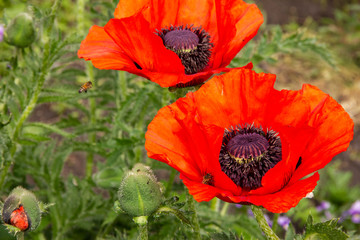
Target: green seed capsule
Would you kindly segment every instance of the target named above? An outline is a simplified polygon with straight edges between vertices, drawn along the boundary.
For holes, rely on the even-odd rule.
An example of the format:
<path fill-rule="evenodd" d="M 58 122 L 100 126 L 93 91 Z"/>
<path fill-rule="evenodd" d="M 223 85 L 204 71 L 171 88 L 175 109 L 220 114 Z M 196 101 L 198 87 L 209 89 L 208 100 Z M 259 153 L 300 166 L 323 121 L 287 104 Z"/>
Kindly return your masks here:
<path fill-rule="evenodd" d="M 29 14 L 25 13 L 21 13 L 15 17 L 6 28 L 4 36 L 5 37 L 5 41 L 11 45 L 21 48 L 24 48 L 29 46 L 34 42 L 35 38 L 36 35 L 32 17 Z"/>
<path fill-rule="evenodd" d="M 21 187 L 16 187 L 10 194 L 6 200 L 5 200 L 3 209 L 2 214 L 2 218 L 5 223 L 12 225 L 18 228 L 22 231 L 26 231 L 27 230 L 32 231 L 36 229 L 40 223 L 41 217 L 41 213 L 37 199 L 33 193 Z"/>
<path fill-rule="evenodd" d="M 143 168 L 145 165 L 141 166 L 135 166 L 132 171 L 127 174 L 122 181 L 121 185 L 118 192 L 118 196 L 121 209 L 128 214 L 133 217 L 144 216 L 148 216 L 157 210 L 162 201 L 162 195 L 160 186 L 157 182 L 155 177 L 151 172 L 150 168 Z"/>

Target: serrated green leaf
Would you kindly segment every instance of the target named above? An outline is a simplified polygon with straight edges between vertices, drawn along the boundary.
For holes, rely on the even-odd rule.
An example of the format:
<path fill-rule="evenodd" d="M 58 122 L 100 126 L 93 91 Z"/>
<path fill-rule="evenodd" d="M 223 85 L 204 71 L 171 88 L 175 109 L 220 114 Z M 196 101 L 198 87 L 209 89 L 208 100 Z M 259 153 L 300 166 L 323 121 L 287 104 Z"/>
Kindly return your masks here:
<path fill-rule="evenodd" d="M 236 236 L 236 234 L 232 232 L 227 233 L 225 232 L 217 232 L 215 233 L 210 233 L 209 236 L 211 240 L 243 240 L 243 239 L 242 235 L 241 237 Z"/>
<path fill-rule="evenodd" d="M 47 124 L 39 122 L 31 122 L 26 124 L 25 127 L 37 127 L 45 129 L 58 134 L 62 136 L 67 138 L 71 138 L 75 136 L 74 135 L 67 132 L 61 129 L 54 125 Z"/>
<path fill-rule="evenodd" d="M 332 239 L 340 240 L 344 240 L 348 238 L 348 235 L 342 231 L 341 231 L 337 225 L 338 219 L 334 219 L 321 223 L 319 223 L 313 224 L 312 216 L 310 214 L 309 216 L 306 225 L 306 229 L 304 237 L 305 240 L 316 240 L 314 239 L 323 240 L 334 240 Z"/>

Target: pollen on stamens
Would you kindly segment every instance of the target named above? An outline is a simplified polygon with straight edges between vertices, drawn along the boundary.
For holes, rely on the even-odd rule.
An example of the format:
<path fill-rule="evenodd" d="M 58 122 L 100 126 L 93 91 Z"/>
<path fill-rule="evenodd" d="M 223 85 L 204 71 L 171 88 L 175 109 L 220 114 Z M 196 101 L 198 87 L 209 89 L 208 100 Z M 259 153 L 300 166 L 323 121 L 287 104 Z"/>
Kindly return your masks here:
<path fill-rule="evenodd" d="M 280 138 L 276 132 L 272 130 L 268 130 L 264 131 L 261 127 L 255 127 L 251 124 L 246 126 L 241 126 L 231 127 L 230 130 L 226 129 L 224 133 L 223 140 L 219 156 L 219 160 L 222 171 L 238 186 L 246 190 L 252 190 L 261 187 L 261 180 L 264 175 L 280 161 L 282 156 L 281 147 L 281 142 Z"/>
<path fill-rule="evenodd" d="M 200 27 L 195 28 L 192 26 L 170 26 L 170 27 L 157 30 L 156 34 L 162 38 L 164 46 L 168 49 L 176 53 L 180 59 L 185 69 L 185 74 L 191 75 L 199 72 L 206 68 L 208 64 L 211 54 L 211 49 L 213 45 L 210 41 L 210 35 L 204 30 Z"/>

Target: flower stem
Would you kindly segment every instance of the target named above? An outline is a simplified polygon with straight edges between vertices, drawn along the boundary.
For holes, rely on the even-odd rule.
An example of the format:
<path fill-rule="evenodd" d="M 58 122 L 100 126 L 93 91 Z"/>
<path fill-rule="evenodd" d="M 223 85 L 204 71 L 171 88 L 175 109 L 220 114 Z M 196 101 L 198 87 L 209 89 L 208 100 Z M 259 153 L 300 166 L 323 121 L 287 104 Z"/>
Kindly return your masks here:
<path fill-rule="evenodd" d="M 16 239 L 19 240 L 24 240 L 24 232 L 18 232 L 20 233 L 16 234 Z"/>
<path fill-rule="evenodd" d="M 193 212 L 191 219 L 195 236 L 194 239 L 199 240 L 201 240 L 200 229 L 200 227 L 196 211 L 194 199 L 192 195 L 187 191 L 187 201 L 189 210 Z"/>
<path fill-rule="evenodd" d="M 275 213 L 273 219 L 273 221 L 272 230 L 276 233 L 278 225 L 278 221 L 277 223 L 279 215 L 280 214 Z"/>
<path fill-rule="evenodd" d="M 147 225 L 148 223 L 147 216 L 141 216 L 139 217 L 134 217 L 133 219 L 136 224 L 137 224 L 138 228 L 139 235 L 138 239 L 141 240 L 147 240 L 148 238 L 148 229 Z"/>
<path fill-rule="evenodd" d="M 122 99 L 124 101 L 126 100 L 127 96 L 127 85 L 126 72 L 124 71 L 117 71 L 118 76 L 118 80 L 120 88 Z"/>
<path fill-rule="evenodd" d="M 221 216 L 225 216 L 227 212 L 229 205 L 229 203 L 228 202 L 224 202 L 222 209 L 220 213 Z"/>
<path fill-rule="evenodd" d="M 90 110 L 90 125 L 94 127 L 95 127 L 96 123 L 96 102 L 94 98 L 90 98 L 89 100 Z M 87 156 L 86 171 L 86 176 L 88 179 L 91 178 L 92 174 L 94 158 L 94 154 L 90 151 Z M 93 67 L 91 63 L 92 62 L 87 62 L 87 66 L 86 70 L 87 76 L 89 81 L 93 82 L 95 85 L 94 78 L 94 74 Z M 89 144 L 91 145 L 95 144 L 96 140 L 96 134 L 97 133 L 93 132 L 88 135 Z"/>
<path fill-rule="evenodd" d="M 273 231 L 269 226 L 265 218 L 262 210 L 261 207 L 259 207 L 255 205 L 251 205 L 251 208 L 256 220 L 257 220 L 258 223 L 260 228 L 261 228 L 264 233 L 269 240 L 280 240 L 280 239 Z"/>
<path fill-rule="evenodd" d="M 220 202 L 218 198 L 213 198 L 210 203 L 210 206 L 211 210 L 216 211 L 214 212 L 219 212 Z"/>
<path fill-rule="evenodd" d="M 172 189 L 173 184 L 175 177 L 177 173 L 177 171 L 173 168 L 171 168 L 171 171 L 169 179 L 167 182 L 166 189 L 164 196 L 167 197 L 169 196 Z"/>

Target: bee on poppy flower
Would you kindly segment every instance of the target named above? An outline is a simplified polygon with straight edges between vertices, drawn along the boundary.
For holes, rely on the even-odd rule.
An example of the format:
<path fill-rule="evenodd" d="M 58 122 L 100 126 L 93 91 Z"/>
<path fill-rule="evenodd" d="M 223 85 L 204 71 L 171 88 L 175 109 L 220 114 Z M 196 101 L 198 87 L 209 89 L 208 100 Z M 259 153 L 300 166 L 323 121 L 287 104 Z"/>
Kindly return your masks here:
<path fill-rule="evenodd" d="M 92 88 L 92 83 L 93 82 L 89 81 L 87 82 L 81 86 L 78 92 L 80 93 L 84 92 L 86 93 L 88 89 Z"/>
<path fill-rule="evenodd" d="M 203 178 L 202 183 L 205 184 L 213 186 L 214 184 L 214 180 L 212 174 L 208 173 L 207 174 L 203 176 Z"/>

